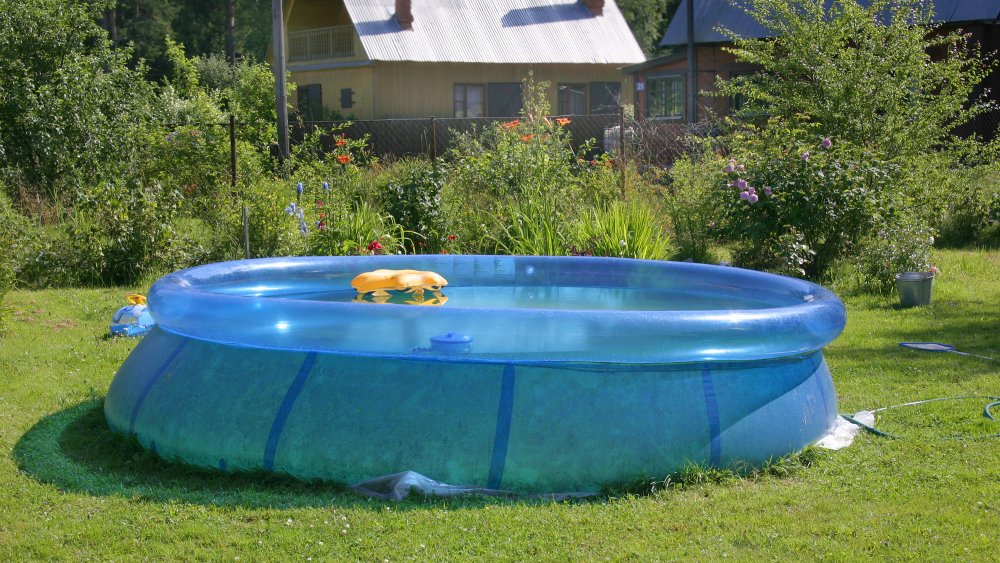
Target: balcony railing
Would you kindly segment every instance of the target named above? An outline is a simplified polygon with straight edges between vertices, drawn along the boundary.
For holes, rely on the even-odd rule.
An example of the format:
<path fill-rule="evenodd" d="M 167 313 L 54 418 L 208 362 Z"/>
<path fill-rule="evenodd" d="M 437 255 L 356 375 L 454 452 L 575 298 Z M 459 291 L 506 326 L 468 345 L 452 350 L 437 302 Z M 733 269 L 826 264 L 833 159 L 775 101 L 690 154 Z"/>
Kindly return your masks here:
<path fill-rule="evenodd" d="M 292 32 L 288 32 L 288 62 L 296 62 L 336 58 L 350 58 L 355 57 L 354 26 L 346 25 Z"/>

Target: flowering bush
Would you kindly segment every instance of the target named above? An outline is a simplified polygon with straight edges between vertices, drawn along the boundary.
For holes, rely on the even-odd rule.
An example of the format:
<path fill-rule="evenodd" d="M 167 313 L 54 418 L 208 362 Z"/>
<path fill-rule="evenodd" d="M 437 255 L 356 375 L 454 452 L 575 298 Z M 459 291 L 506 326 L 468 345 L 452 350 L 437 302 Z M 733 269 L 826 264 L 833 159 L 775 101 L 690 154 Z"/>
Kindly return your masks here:
<path fill-rule="evenodd" d="M 794 126 L 779 118 L 773 118 L 761 128 L 751 127 L 732 134 L 727 140 L 733 147 L 728 159 L 717 159 L 716 164 L 726 175 L 715 196 L 722 214 L 721 232 L 737 242 L 732 254 L 737 263 L 750 267 L 809 277 L 820 277 L 838 259 L 849 255 L 858 248 L 858 243 L 879 225 L 893 216 L 895 205 L 902 202 L 900 198 L 902 176 L 897 165 L 879 159 L 868 151 L 820 134 L 816 124 Z"/>
<path fill-rule="evenodd" d="M 904 272 L 937 270 L 930 262 L 930 249 L 934 242 L 933 232 L 929 227 L 920 225 L 912 221 L 898 220 L 883 227 L 866 240 L 857 256 L 856 269 L 864 285 L 879 290 L 886 290 L 892 287 L 896 274 Z"/>

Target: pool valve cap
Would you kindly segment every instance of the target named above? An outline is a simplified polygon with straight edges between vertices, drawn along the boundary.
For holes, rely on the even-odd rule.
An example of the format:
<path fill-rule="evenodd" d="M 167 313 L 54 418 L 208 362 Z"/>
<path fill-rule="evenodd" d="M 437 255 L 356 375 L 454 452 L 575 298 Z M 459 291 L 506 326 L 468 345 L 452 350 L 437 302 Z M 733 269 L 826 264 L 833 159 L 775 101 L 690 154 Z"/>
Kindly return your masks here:
<path fill-rule="evenodd" d="M 473 340 L 471 336 L 451 332 L 430 337 L 431 343 L 431 348 L 436 351 L 451 353 L 460 353 L 468 351 Z"/>

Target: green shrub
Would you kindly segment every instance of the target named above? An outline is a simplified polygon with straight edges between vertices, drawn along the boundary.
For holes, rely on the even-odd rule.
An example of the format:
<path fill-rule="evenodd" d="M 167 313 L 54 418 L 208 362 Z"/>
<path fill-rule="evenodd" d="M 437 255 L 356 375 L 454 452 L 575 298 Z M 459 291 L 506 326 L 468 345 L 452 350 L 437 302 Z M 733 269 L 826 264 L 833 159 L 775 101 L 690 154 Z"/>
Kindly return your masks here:
<path fill-rule="evenodd" d="M 878 232 L 864 240 L 854 261 L 855 268 L 863 285 L 877 290 L 886 291 L 893 286 L 896 273 L 930 270 L 930 251 L 934 238 L 931 228 L 908 216 L 899 216 L 887 223 Z"/>
<path fill-rule="evenodd" d="M 155 184 L 149 186 L 103 183 L 78 196 L 73 216 L 65 225 L 67 253 L 57 252 L 69 265 L 75 283 L 103 285 L 125 285 L 134 283 L 163 265 L 165 251 L 173 242 L 175 234 L 172 228 L 181 200 L 181 192 Z"/>
<path fill-rule="evenodd" d="M 985 93 L 976 95 L 976 87 L 998 63 L 980 54 L 959 29 L 945 32 L 934 20 L 933 4 L 924 0 L 875 0 L 863 3 L 856 0 L 746 0 L 746 12 L 768 31 L 767 38 L 757 39 L 726 32 L 735 42 L 731 51 L 739 61 L 757 65 L 763 70 L 720 82 L 720 95 L 743 96 L 748 102 L 740 114 L 752 118 L 763 110 L 786 121 L 820 123 L 826 136 L 869 149 L 881 159 L 897 159 L 908 162 L 960 142 L 954 135 L 955 128 L 990 109 Z"/>
<path fill-rule="evenodd" d="M 1000 173 L 995 166 L 974 168 L 957 174 L 951 171 L 950 177 L 959 180 L 943 190 L 952 195 L 939 227 L 941 244 L 951 246 L 963 246 L 973 244 L 995 247 L 1000 245 Z"/>
<path fill-rule="evenodd" d="M 587 143 L 577 151 L 573 149 L 564 119 L 549 120 L 544 83 L 536 84 L 529 79 L 525 84 L 525 108 L 521 118 L 458 135 L 449 153 L 446 171 L 448 181 L 442 193 L 446 213 L 453 219 L 451 225 L 464 251 L 481 253 L 502 252 L 517 254 L 565 254 L 573 244 L 576 234 L 574 220 L 593 199 L 600 199 L 606 190 L 607 182 L 588 182 L 592 176 L 604 181 L 608 175 L 600 175 L 607 160 L 588 162 L 582 157 L 591 145 Z"/>
<path fill-rule="evenodd" d="M 706 263 L 715 262 L 716 258 L 712 250 L 712 231 L 717 219 L 718 212 L 714 195 L 720 185 L 724 173 L 711 152 L 696 155 L 687 154 L 675 161 L 669 173 L 669 184 L 666 190 L 666 208 L 671 220 L 675 235 L 673 240 L 677 248 L 677 259 Z"/>
<path fill-rule="evenodd" d="M 607 205 L 595 208 L 590 215 L 582 221 L 580 235 L 585 253 L 600 256 L 620 257 L 644 259 L 664 259 L 670 254 L 670 238 L 656 219 L 648 204 L 639 200 L 634 199 L 628 202 L 614 201 Z"/>
<path fill-rule="evenodd" d="M 903 209 L 911 202 L 904 186 L 905 176 L 896 164 L 881 159 L 867 150 L 833 139 L 823 137 L 815 124 L 797 126 L 774 117 L 764 127 L 732 136 L 733 145 L 729 160 L 718 158 L 715 166 L 726 173 L 724 183 L 715 191 L 721 218 L 720 232 L 734 242 L 733 260 L 742 266 L 813 278 L 821 277 L 835 261 L 856 251 L 860 240 L 894 217 L 896 208 Z"/>
<path fill-rule="evenodd" d="M 388 182 L 381 196 L 385 209 L 403 229 L 412 233 L 410 252 L 435 253 L 443 249 L 447 240 L 447 230 L 441 197 L 441 193 L 444 183 L 441 175 L 432 169 L 430 164 L 422 161 L 404 160 L 395 166 L 401 169 L 401 177 Z"/>

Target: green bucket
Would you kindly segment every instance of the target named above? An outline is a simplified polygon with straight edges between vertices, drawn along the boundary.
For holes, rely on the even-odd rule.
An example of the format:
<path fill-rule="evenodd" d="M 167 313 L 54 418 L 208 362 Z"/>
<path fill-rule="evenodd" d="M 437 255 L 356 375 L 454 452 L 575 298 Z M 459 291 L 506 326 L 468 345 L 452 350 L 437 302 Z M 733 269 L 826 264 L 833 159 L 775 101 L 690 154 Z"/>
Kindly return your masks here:
<path fill-rule="evenodd" d="M 928 305 L 931 303 L 934 277 L 934 272 L 905 272 L 896 275 L 895 280 L 900 299 L 900 303 L 902 307 L 910 307 Z"/>

